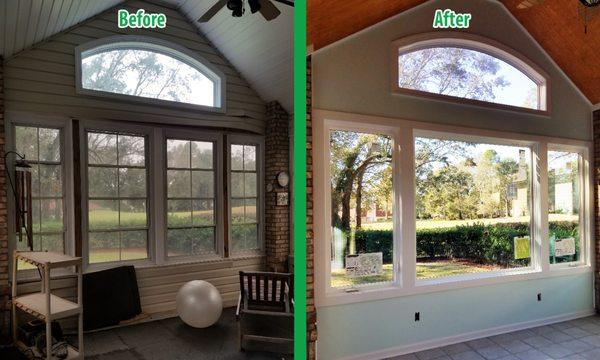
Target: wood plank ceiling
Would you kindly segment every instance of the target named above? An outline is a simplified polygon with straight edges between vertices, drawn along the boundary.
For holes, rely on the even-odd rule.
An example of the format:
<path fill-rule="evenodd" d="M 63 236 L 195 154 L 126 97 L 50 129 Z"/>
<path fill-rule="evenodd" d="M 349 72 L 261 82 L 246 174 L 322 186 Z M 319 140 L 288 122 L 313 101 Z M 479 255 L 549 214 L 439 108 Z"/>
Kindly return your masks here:
<path fill-rule="evenodd" d="M 246 13 L 242 18 L 233 18 L 227 9 L 223 9 L 209 22 L 200 25 L 196 20 L 218 0 L 149 0 L 150 2 L 161 3 L 178 9 L 199 28 L 200 32 L 204 34 L 233 65 L 265 101 L 278 100 L 287 111 L 291 113 L 293 100 L 292 87 L 292 41 L 293 7 L 275 3 L 281 14 L 277 19 L 268 22 L 258 14 Z M 0 56 L 7 58 L 47 38 L 125 1 L 117 0 L 0 0 Z"/>
<path fill-rule="evenodd" d="M 588 22 L 587 35 L 584 31 L 584 23 L 579 14 L 578 0 L 548 0 L 539 5 L 524 10 L 516 9 L 521 0 L 500 0 L 539 43 L 593 104 L 600 104 L 600 14 Z M 426 0 L 399 0 L 395 1 L 381 0 L 364 1 L 360 0 L 308 0 L 308 43 L 309 49 L 317 50 L 332 43 L 418 5 L 422 4 Z"/>

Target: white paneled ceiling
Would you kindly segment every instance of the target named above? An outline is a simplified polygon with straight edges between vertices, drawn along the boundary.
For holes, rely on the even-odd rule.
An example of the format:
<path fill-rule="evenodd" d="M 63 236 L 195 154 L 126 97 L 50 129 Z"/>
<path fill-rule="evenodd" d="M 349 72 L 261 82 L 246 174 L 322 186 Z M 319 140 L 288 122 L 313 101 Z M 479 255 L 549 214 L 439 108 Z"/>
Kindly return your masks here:
<path fill-rule="evenodd" d="M 224 8 L 208 22 L 201 24 L 195 21 L 218 0 L 164 0 L 161 2 L 176 8 L 197 25 L 200 30 L 234 66 L 265 101 L 278 100 L 288 112 L 292 111 L 293 96 L 292 81 L 293 7 L 274 2 L 281 13 L 280 17 L 268 22 L 258 13 L 252 15 L 249 10 L 240 18 L 233 18 L 228 10 Z M 7 58 L 30 46 L 125 1 L 122 0 L 0 0 L 0 55 Z"/>

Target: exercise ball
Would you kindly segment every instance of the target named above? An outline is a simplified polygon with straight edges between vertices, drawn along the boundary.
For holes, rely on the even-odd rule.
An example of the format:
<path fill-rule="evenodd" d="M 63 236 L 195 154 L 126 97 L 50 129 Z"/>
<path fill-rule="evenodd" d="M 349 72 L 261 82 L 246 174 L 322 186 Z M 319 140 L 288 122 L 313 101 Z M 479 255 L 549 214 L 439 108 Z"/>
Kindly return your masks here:
<path fill-rule="evenodd" d="M 217 288 L 208 282 L 201 280 L 193 280 L 183 285 L 179 290 L 176 297 L 176 306 L 177 312 L 182 321 L 188 325 L 197 328 L 205 328 L 211 326 L 219 320 L 222 312 L 222 298 Z"/>

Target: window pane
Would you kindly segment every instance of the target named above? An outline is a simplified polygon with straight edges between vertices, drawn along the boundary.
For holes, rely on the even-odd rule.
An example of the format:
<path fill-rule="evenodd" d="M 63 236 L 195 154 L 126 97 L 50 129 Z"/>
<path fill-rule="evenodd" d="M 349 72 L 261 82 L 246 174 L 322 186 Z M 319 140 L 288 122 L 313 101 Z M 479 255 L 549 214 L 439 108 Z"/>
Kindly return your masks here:
<path fill-rule="evenodd" d="M 168 198 L 191 198 L 191 175 L 190 171 L 186 170 L 168 170 L 167 173 Z"/>
<path fill-rule="evenodd" d="M 192 171 L 192 197 L 197 198 L 209 198 L 214 196 L 214 173 L 211 171 Z"/>
<path fill-rule="evenodd" d="M 245 216 L 244 211 L 245 211 L 244 206 L 245 200 L 243 199 L 231 199 L 231 216 L 232 222 L 233 224 L 244 223 Z"/>
<path fill-rule="evenodd" d="M 40 196 L 47 197 L 49 196 L 56 197 L 62 196 L 62 186 L 61 169 L 61 165 L 44 165 L 40 164 L 39 167 L 41 187 L 41 191 Z M 32 172 L 32 184 L 34 179 L 33 175 L 34 175 Z"/>
<path fill-rule="evenodd" d="M 245 173 L 244 176 L 245 191 L 244 196 L 247 197 L 253 197 L 257 196 L 257 174 L 255 173 Z"/>
<path fill-rule="evenodd" d="M 538 86 L 529 76 L 506 62 L 485 53 L 473 50 L 455 47 L 435 47 L 398 54 L 398 86 L 402 88 L 489 102 L 533 109 L 539 109 Z"/>
<path fill-rule="evenodd" d="M 120 228 L 142 228 L 147 226 L 147 217 L 146 200 L 120 200 Z"/>
<path fill-rule="evenodd" d="M 173 140 L 169 139 L 167 142 L 167 166 L 170 168 L 190 168 L 190 141 L 184 140 Z"/>
<path fill-rule="evenodd" d="M 198 169 L 213 169 L 213 142 L 200 142 L 196 141 L 191 143 L 192 155 L 192 167 Z"/>
<path fill-rule="evenodd" d="M 30 170 L 32 179 L 32 197 L 40 197 L 40 182 L 41 180 L 39 176 L 39 169 L 40 165 L 36 163 L 32 163 L 31 166 Z"/>
<path fill-rule="evenodd" d="M 32 199 L 32 233 L 36 233 L 41 231 L 41 200 L 37 199 Z"/>
<path fill-rule="evenodd" d="M 118 193 L 118 168 L 90 167 L 88 167 L 88 185 L 89 197 L 117 197 Z"/>
<path fill-rule="evenodd" d="M 235 198 L 240 198 L 244 197 L 244 173 L 231 173 L 231 196 Z"/>
<path fill-rule="evenodd" d="M 145 138 L 140 136 L 136 136 L 118 135 L 118 142 L 119 165 L 132 166 L 145 166 Z"/>
<path fill-rule="evenodd" d="M 244 146 L 242 145 L 231 145 L 231 170 L 243 170 L 244 154 L 243 155 L 244 150 Z"/>
<path fill-rule="evenodd" d="M 258 228 L 256 224 L 247 224 L 243 225 L 233 225 L 231 230 L 232 236 L 232 250 L 235 252 L 240 252 L 256 250 L 260 248 L 258 241 Z"/>
<path fill-rule="evenodd" d="M 64 253 L 64 237 L 62 233 L 61 234 L 51 235 L 42 235 L 42 251 L 48 251 L 53 252 Z"/>
<path fill-rule="evenodd" d="M 173 227 L 192 226 L 192 221 L 191 200 L 168 200 L 168 227 Z"/>
<path fill-rule="evenodd" d="M 60 162 L 60 138 L 58 129 L 39 128 L 39 160 L 49 162 Z"/>
<path fill-rule="evenodd" d="M 578 262 L 581 258 L 581 241 L 579 232 L 580 222 L 579 216 L 581 203 L 580 176 L 579 166 L 581 157 L 578 153 L 555 151 L 548 151 L 548 186 L 549 190 L 548 201 L 549 209 L 550 264 L 570 262 Z"/>
<path fill-rule="evenodd" d="M 22 155 L 28 160 L 39 161 L 38 152 L 38 128 L 32 127 L 16 126 L 15 129 L 16 140 L 15 143 L 16 151 Z"/>
<path fill-rule="evenodd" d="M 92 164 L 117 165 L 117 135 L 113 134 L 88 132 L 88 163 Z"/>
<path fill-rule="evenodd" d="M 91 200 L 88 202 L 89 210 L 89 227 L 91 230 L 100 229 L 118 229 L 119 223 L 118 200 Z"/>
<path fill-rule="evenodd" d="M 121 260 L 135 260 L 144 259 L 148 258 L 147 243 L 147 231 L 124 231 L 120 233 L 121 239 Z"/>
<path fill-rule="evenodd" d="M 214 225 L 214 209 L 213 200 L 193 200 L 193 226 L 199 226 Z"/>
<path fill-rule="evenodd" d="M 510 268 L 528 267 L 531 263 L 531 233 L 530 229 L 531 183 L 530 169 L 531 165 L 531 153 L 529 148 L 428 138 L 415 138 L 417 240 L 417 279 L 437 278 L 463 274 L 486 272 Z"/>
<path fill-rule="evenodd" d="M 120 241 L 118 232 L 91 232 L 89 235 L 89 263 L 98 263 L 116 261 L 120 261 Z"/>
<path fill-rule="evenodd" d="M 41 232 L 53 232 L 62 231 L 64 226 L 63 223 L 63 214 L 62 199 L 42 199 L 41 202 Z"/>
<path fill-rule="evenodd" d="M 256 203 L 256 199 L 246 199 L 245 202 L 245 221 L 246 223 L 250 223 L 257 222 L 257 215 L 256 210 L 257 208 Z"/>
<path fill-rule="evenodd" d="M 206 228 L 195 228 L 190 230 L 193 239 L 192 248 L 192 254 L 198 255 L 202 254 L 215 253 L 215 244 L 214 227 L 208 227 Z"/>
<path fill-rule="evenodd" d="M 215 106 L 214 92 L 215 84 L 200 70 L 173 56 L 149 49 L 145 50 L 140 49 L 143 43 L 137 45 L 135 49 L 107 49 L 100 51 L 91 50 L 81 54 L 82 87 L 87 89 L 154 99 L 209 106 Z"/>
<path fill-rule="evenodd" d="M 353 287 L 368 284 L 393 281 L 394 277 L 392 223 L 393 193 L 392 180 L 393 176 L 391 163 L 392 151 L 392 140 L 388 136 L 347 131 L 332 131 L 330 137 L 330 157 L 332 206 L 331 231 L 331 287 Z M 380 225 L 389 226 L 387 231 L 370 231 L 371 227 Z"/>
<path fill-rule="evenodd" d="M 146 197 L 146 169 L 130 168 L 120 168 L 119 171 L 119 197 Z"/>
<path fill-rule="evenodd" d="M 249 171 L 254 171 L 256 168 L 256 147 L 254 146 L 245 145 L 244 148 L 244 170 Z"/>
<path fill-rule="evenodd" d="M 209 227 L 205 228 L 175 229 L 168 230 L 168 256 L 198 255 L 215 253 L 215 236 L 213 227 Z"/>

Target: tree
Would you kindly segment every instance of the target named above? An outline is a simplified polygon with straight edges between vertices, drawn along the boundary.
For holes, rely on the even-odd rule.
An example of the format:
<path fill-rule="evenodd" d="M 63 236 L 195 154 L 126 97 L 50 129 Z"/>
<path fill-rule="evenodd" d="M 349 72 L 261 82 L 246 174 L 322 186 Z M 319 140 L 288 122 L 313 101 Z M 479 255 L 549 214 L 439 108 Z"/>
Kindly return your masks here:
<path fill-rule="evenodd" d="M 461 220 L 475 217 L 477 212 L 477 202 L 479 197 L 471 173 L 460 167 L 455 165 L 449 165 L 435 170 L 430 173 L 426 180 L 427 184 L 423 199 L 425 206 L 424 211 L 429 214 L 433 219 L 456 220 Z"/>
<path fill-rule="evenodd" d="M 506 86 L 510 84 L 504 77 L 498 74 L 501 67 L 501 62 L 492 56 L 479 52 L 462 48 L 444 47 L 439 47 L 419 50 L 400 55 L 398 59 L 399 78 L 398 83 L 400 87 L 485 101 L 495 100 L 495 90 Z"/>

